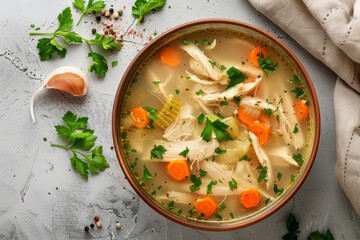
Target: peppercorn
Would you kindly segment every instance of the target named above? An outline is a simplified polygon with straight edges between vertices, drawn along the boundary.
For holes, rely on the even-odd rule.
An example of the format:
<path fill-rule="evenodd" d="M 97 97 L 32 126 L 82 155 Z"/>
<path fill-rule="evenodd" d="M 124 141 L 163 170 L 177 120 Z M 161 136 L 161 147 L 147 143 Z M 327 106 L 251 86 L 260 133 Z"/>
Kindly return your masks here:
<path fill-rule="evenodd" d="M 92 34 L 95 34 L 97 31 L 94 27 L 92 30 Z"/>
<path fill-rule="evenodd" d="M 114 19 L 118 19 L 119 17 L 119 13 L 117 12 L 116 11 L 113 15 Z"/>
<path fill-rule="evenodd" d="M 101 15 L 103 15 L 104 16 L 107 10 L 105 8 L 101 10 Z"/>
<path fill-rule="evenodd" d="M 101 16 L 99 15 L 100 16 L 96 16 L 96 18 L 95 18 L 97 22 L 100 22 L 101 20 Z"/>
<path fill-rule="evenodd" d="M 102 227 L 102 222 L 101 221 L 97 221 L 96 224 L 97 227 L 100 228 Z"/>
<path fill-rule="evenodd" d="M 94 228 L 95 225 L 92 223 L 90 225 L 91 228 Z"/>
<path fill-rule="evenodd" d="M 116 12 L 118 12 L 119 16 L 122 16 L 123 12 L 123 11 L 124 10 L 120 9 Z"/>
<path fill-rule="evenodd" d="M 107 10 L 105 13 L 105 17 L 109 18 L 111 14 L 110 15 L 110 11 Z"/>
<path fill-rule="evenodd" d="M 116 220 L 115 227 L 118 231 L 121 227 L 121 224 L 117 221 Z"/>
<path fill-rule="evenodd" d="M 99 217 L 98 216 L 94 216 L 94 221 L 97 222 L 99 221 Z"/>
<path fill-rule="evenodd" d="M 112 15 L 114 13 L 114 9 L 112 8 L 110 8 L 109 11 Z"/>
<path fill-rule="evenodd" d="M 85 232 L 88 232 L 89 231 L 89 227 L 87 226 L 84 227 Z"/>

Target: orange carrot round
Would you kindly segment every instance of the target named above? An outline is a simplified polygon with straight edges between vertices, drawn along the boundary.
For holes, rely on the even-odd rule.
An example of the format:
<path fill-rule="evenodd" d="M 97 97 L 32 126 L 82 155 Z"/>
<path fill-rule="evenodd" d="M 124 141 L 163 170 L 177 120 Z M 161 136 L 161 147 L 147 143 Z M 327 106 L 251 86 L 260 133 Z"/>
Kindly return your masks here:
<path fill-rule="evenodd" d="M 268 115 L 267 115 L 263 112 L 261 112 L 258 118 L 258 121 L 264 124 L 268 127 L 270 128 L 271 127 L 271 123 L 269 118 Z"/>
<path fill-rule="evenodd" d="M 302 99 L 299 99 L 296 103 L 295 108 L 296 118 L 297 116 L 298 120 L 303 121 L 307 119 L 309 115 L 309 107 L 310 106 L 306 105 L 306 100 Z"/>
<path fill-rule="evenodd" d="M 160 53 L 160 58 L 162 62 L 170 66 L 174 67 L 180 64 L 180 60 L 181 58 L 179 52 L 176 50 L 175 49 L 166 47 L 167 48 L 163 48 Z"/>
<path fill-rule="evenodd" d="M 198 213 L 201 214 L 206 217 L 211 216 L 215 212 L 217 208 L 217 204 L 216 200 L 209 196 L 205 196 L 207 197 L 203 197 L 196 200 L 195 204 L 195 208 Z"/>
<path fill-rule="evenodd" d="M 246 208 L 250 208 L 254 207 L 258 205 L 260 201 L 260 192 L 256 189 L 245 189 L 247 190 L 243 190 L 241 194 L 241 201 L 242 205 Z"/>
<path fill-rule="evenodd" d="M 150 121 L 149 117 L 148 119 L 149 112 L 142 108 L 142 107 L 138 107 L 131 110 L 130 118 L 134 126 L 138 128 L 143 128 L 149 125 Z"/>
<path fill-rule="evenodd" d="M 188 164 L 186 160 L 174 160 L 170 162 L 167 167 L 168 172 L 171 177 L 178 181 L 180 181 L 190 176 L 190 172 Z"/>
<path fill-rule="evenodd" d="M 239 106 L 241 107 L 238 107 L 238 116 L 239 120 L 243 122 L 248 125 L 252 123 L 256 120 L 257 120 L 258 116 L 251 116 L 246 113 L 246 109 L 247 108 Z"/>
<path fill-rule="evenodd" d="M 260 53 L 262 53 L 265 59 L 266 57 L 267 59 L 268 55 L 267 51 L 263 48 L 259 46 L 257 47 L 256 47 L 251 51 L 249 55 L 250 61 L 255 67 L 259 67 L 259 65 L 258 61 Z"/>
<path fill-rule="evenodd" d="M 265 144 L 268 140 L 270 136 L 271 131 L 269 127 L 268 127 L 264 124 L 260 122 L 257 121 L 253 123 L 248 125 L 248 130 L 252 132 L 252 133 L 258 137 L 259 142 L 261 145 Z"/>

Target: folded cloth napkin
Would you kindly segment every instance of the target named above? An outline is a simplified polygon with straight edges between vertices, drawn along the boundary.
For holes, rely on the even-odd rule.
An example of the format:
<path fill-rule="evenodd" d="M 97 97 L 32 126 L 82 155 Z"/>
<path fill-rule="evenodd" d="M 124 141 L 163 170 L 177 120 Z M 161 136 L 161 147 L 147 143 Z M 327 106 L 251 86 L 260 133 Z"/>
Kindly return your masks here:
<path fill-rule="evenodd" d="M 356 212 L 360 216 L 360 103 L 360 16 L 360 0 L 248 0 L 252 5 L 285 31 L 291 36 L 303 47 L 315 57 L 320 60 L 338 75 L 334 93 L 334 104 L 336 121 L 337 147 L 337 161 L 335 169 L 336 176 L 339 182 L 352 204 Z"/>

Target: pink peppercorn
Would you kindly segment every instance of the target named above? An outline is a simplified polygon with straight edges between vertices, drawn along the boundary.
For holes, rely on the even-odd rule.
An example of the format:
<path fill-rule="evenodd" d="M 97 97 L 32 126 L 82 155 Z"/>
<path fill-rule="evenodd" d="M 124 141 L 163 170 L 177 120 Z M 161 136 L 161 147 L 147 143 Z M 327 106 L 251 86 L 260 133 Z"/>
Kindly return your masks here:
<path fill-rule="evenodd" d="M 94 216 L 94 221 L 97 222 L 99 221 L 99 217 L 98 216 Z"/>

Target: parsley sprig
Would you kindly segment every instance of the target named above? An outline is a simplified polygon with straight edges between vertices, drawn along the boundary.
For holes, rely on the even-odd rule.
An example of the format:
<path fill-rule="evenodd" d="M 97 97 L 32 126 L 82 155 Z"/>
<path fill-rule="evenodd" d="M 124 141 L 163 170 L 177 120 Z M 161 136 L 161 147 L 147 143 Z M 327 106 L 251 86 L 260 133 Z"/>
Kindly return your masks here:
<path fill-rule="evenodd" d="M 132 15 L 136 18 L 138 19 L 136 23 L 137 26 L 143 19 L 146 14 L 155 9 L 164 6 L 166 2 L 166 0 L 136 0 L 135 4 L 132 7 Z"/>
<path fill-rule="evenodd" d="M 51 146 L 61 148 L 72 152 L 73 155 L 70 159 L 72 165 L 75 170 L 86 180 L 88 179 L 89 169 L 91 174 L 95 174 L 106 169 L 109 165 L 105 158 L 103 154 L 103 150 L 102 146 L 95 146 L 95 142 L 97 138 L 94 134 L 94 130 L 87 128 L 88 118 L 86 117 L 80 117 L 69 111 L 62 117 L 62 119 L 65 125 L 56 125 L 55 128 L 59 136 L 60 136 L 66 139 L 66 145 L 53 143 L 52 142 Z"/>
<path fill-rule="evenodd" d="M 58 16 L 59 27 L 55 31 L 51 32 L 47 32 L 33 31 L 28 33 L 31 35 L 45 35 L 50 36 L 49 38 L 45 37 L 38 40 L 37 47 L 39 52 L 39 56 L 41 61 L 46 61 L 51 60 L 53 56 L 57 55 L 63 59 L 66 55 L 67 51 L 66 46 L 61 45 L 58 41 L 58 39 L 63 39 L 66 44 L 79 44 L 86 42 L 89 50 L 88 57 L 92 57 L 92 62 L 89 68 L 89 72 L 94 72 L 99 77 L 104 77 L 108 69 L 108 63 L 104 56 L 99 53 L 95 52 L 91 47 L 91 45 L 95 45 L 102 49 L 106 51 L 121 50 L 122 44 L 115 42 L 114 36 L 103 36 L 99 34 L 96 34 L 94 39 L 87 39 L 79 35 L 78 33 L 71 31 L 73 24 L 73 19 L 70 7 L 66 7 Z M 89 3 L 93 3 L 93 0 L 89 0 Z"/>
<path fill-rule="evenodd" d="M 245 75 L 236 68 L 235 67 L 231 67 L 226 71 L 229 77 L 230 81 L 226 88 L 227 89 L 228 89 L 237 85 L 243 82 L 247 79 L 247 76 Z"/>
<path fill-rule="evenodd" d="M 262 52 L 260 52 L 259 55 L 258 61 L 259 65 L 264 72 L 267 73 L 271 73 L 277 70 L 279 66 L 277 62 L 275 64 L 273 61 L 269 56 L 266 59 L 264 56 Z"/>
<path fill-rule="evenodd" d="M 105 2 L 101 0 L 99 1 L 94 2 L 94 0 L 89 0 L 87 6 L 85 6 L 85 1 L 83 0 L 74 0 L 73 2 L 73 6 L 77 9 L 81 11 L 81 15 L 78 21 L 77 26 L 78 26 L 85 15 L 85 14 L 89 12 L 95 11 L 97 12 L 101 10 L 106 6 Z"/>
<path fill-rule="evenodd" d="M 232 140 L 232 138 L 228 132 L 227 131 L 228 125 L 227 125 L 219 120 L 219 119 L 214 120 L 216 121 L 211 121 L 207 116 L 206 118 L 206 122 L 205 127 L 201 133 L 201 136 L 204 141 L 209 142 L 211 138 L 212 132 L 214 132 L 217 139 L 220 143 L 223 140 Z"/>

